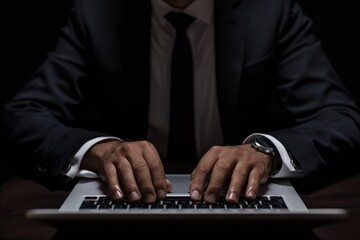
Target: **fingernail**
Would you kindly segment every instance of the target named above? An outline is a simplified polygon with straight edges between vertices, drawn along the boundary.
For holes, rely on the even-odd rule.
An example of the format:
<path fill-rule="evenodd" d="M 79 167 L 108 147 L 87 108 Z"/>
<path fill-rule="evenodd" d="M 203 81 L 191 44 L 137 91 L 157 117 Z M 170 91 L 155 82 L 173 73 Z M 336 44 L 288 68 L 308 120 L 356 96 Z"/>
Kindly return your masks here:
<path fill-rule="evenodd" d="M 130 193 L 129 196 L 130 201 L 136 201 L 140 200 L 140 195 L 135 191 L 134 191 Z"/>
<path fill-rule="evenodd" d="M 208 194 L 207 194 L 205 198 L 207 199 L 204 199 L 208 202 L 212 203 L 216 203 L 218 200 L 217 195 L 216 195 L 212 193 Z"/>
<path fill-rule="evenodd" d="M 148 203 L 152 203 L 156 201 L 156 196 L 152 194 L 146 194 L 143 199 L 143 202 Z"/>
<path fill-rule="evenodd" d="M 234 201 L 238 201 L 238 198 L 236 193 L 234 192 L 230 192 L 229 197 L 230 200 L 236 202 Z"/>
<path fill-rule="evenodd" d="M 167 192 L 171 192 L 172 190 L 172 182 L 170 180 L 166 179 L 167 188 Z"/>
<path fill-rule="evenodd" d="M 251 189 L 249 192 L 248 190 L 247 196 L 251 198 L 255 198 L 255 194 Z"/>
<path fill-rule="evenodd" d="M 158 190 L 157 191 L 157 197 L 160 199 L 162 199 L 166 197 L 166 192 L 164 190 L 160 189 Z"/>
<path fill-rule="evenodd" d="M 199 191 L 197 190 L 192 190 L 191 194 L 190 195 L 191 199 L 196 200 L 200 200 L 201 199 L 201 195 Z"/>
<path fill-rule="evenodd" d="M 115 191 L 113 194 L 113 199 L 118 200 L 122 198 L 123 196 L 121 192 L 119 191 Z"/>

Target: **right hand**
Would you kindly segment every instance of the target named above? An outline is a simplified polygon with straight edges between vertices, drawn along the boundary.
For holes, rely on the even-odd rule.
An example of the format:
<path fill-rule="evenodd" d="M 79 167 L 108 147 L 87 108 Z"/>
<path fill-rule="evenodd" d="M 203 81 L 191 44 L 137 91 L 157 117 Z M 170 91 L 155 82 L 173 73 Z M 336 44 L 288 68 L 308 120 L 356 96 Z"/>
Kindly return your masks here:
<path fill-rule="evenodd" d="M 157 200 L 165 198 L 167 192 L 171 191 L 172 184 L 166 177 L 160 157 L 156 149 L 153 144 L 145 140 L 129 142 L 123 142 L 111 139 L 100 142 L 93 146 L 89 150 L 85 155 L 81 163 L 81 168 L 97 172 L 106 183 L 111 197 L 115 200 L 123 199 L 125 195 L 132 202 L 141 200 L 146 203 L 152 203 Z"/>

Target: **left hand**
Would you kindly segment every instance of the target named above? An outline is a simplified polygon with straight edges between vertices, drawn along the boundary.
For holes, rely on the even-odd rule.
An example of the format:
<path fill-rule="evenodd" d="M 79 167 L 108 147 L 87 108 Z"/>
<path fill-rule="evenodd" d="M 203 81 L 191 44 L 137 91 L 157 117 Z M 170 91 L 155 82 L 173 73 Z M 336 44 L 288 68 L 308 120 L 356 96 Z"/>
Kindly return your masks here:
<path fill-rule="evenodd" d="M 272 168 L 273 160 L 271 156 L 257 151 L 249 144 L 245 144 L 234 146 L 214 146 L 201 158 L 198 164 L 191 174 L 191 179 L 189 188 L 191 200 L 201 200 L 204 196 L 204 200 L 209 203 L 216 203 L 221 193 L 225 191 L 225 197 L 227 202 L 231 204 L 237 203 L 239 197 L 243 190 L 247 199 L 251 200 L 256 198 L 261 184 L 266 182 L 269 176 L 270 171 Z"/>

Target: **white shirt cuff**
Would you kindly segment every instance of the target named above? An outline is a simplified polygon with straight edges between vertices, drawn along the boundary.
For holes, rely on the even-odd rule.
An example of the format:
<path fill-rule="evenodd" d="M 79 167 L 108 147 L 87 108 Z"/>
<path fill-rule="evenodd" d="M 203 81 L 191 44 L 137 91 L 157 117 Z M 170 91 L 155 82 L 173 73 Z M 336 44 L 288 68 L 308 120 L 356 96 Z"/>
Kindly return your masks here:
<path fill-rule="evenodd" d="M 91 171 L 85 170 L 79 170 L 82 159 L 85 154 L 92 146 L 101 141 L 108 139 L 113 139 L 122 141 L 121 140 L 121 139 L 114 137 L 99 137 L 88 141 L 80 148 L 73 158 L 69 161 L 70 167 L 66 173 L 65 171 L 65 175 L 70 178 L 75 178 L 76 176 L 80 177 L 91 178 L 98 178 L 97 174 Z"/>
<path fill-rule="evenodd" d="M 285 148 L 282 143 L 280 143 L 277 139 L 270 135 L 266 134 L 259 133 L 255 133 L 250 135 L 243 141 L 243 143 L 247 143 L 256 136 L 259 135 L 266 137 L 273 142 L 279 153 L 282 160 L 282 164 L 280 170 L 275 174 L 271 176 L 268 177 L 273 178 L 302 178 L 303 176 L 303 172 L 299 167 L 294 165 L 293 161 Z"/>

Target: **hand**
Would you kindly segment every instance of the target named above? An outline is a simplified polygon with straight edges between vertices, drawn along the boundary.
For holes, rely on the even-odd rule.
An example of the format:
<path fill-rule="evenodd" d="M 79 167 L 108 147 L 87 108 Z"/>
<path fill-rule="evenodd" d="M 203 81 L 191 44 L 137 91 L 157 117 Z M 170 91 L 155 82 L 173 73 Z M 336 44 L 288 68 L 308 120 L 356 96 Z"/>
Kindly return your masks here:
<path fill-rule="evenodd" d="M 260 184 L 267 181 L 270 171 L 272 168 L 272 157 L 266 154 L 257 151 L 249 144 L 243 144 L 245 145 L 231 146 L 214 146 L 201 158 L 197 166 L 191 174 L 191 180 L 189 188 L 190 196 L 194 200 L 200 200 L 204 195 L 204 200 L 209 203 L 216 203 L 220 194 L 225 190 L 225 198 L 228 203 L 237 203 L 238 199 L 244 187 L 245 193 L 245 197 L 249 199 L 255 199 L 259 191 Z M 228 186 L 226 190 L 225 186 Z"/>
<path fill-rule="evenodd" d="M 123 142 L 115 140 L 107 140 L 94 145 L 85 155 L 80 168 L 91 170 L 97 172 L 106 183 L 110 194 L 114 200 L 123 199 L 125 193 L 130 201 L 132 202 L 141 200 L 146 203 L 150 203 L 154 202 L 158 199 L 165 199 L 167 191 L 171 191 L 171 182 L 166 178 L 163 166 L 160 158 L 156 149 L 150 142 L 146 141 Z"/>

